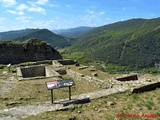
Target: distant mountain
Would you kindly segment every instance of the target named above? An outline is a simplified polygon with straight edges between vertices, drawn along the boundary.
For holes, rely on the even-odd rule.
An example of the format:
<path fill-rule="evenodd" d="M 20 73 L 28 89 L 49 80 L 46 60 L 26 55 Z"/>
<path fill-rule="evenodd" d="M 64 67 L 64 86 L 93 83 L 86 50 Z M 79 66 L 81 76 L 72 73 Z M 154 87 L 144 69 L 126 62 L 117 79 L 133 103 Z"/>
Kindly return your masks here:
<path fill-rule="evenodd" d="M 29 33 L 34 32 L 40 29 L 24 29 L 22 30 L 17 30 L 2 32 L 0 32 L 0 40 L 8 40 L 21 36 L 21 35 Z"/>
<path fill-rule="evenodd" d="M 123 65 L 127 65 L 139 67 L 145 67 L 154 66 L 155 62 L 159 63 L 160 61 L 160 18 L 157 18 L 153 19 L 133 19 L 125 21 L 118 22 L 111 24 L 95 28 L 92 29 L 87 32 L 79 37 L 77 43 L 70 47 L 71 52 L 74 51 L 79 51 L 84 52 L 84 59 L 88 58 L 90 60 L 96 60 L 103 61 L 107 63 L 113 63 Z"/>
<path fill-rule="evenodd" d="M 79 36 L 85 32 L 92 29 L 92 27 L 79 27 L 75 28 L 65 29 L 56 30 L 52 30 L 52 32 L 53 32 L 60 35 L 67 37 L 69 37 L 74 38 Z"/>
<path fill-rule="evenodd" d="M 1 39 L 2 40 L 18 41 L 24 41 L 31 38 L 35 38 L 46 42 L 50 44 L 52 47 L 56 48 L 60 48 L 65 47 L 70 45 L 70 42 L 69 44 L 68 39 L 62 36 L 55 34 L 47 29 L 26 29 L 24 30 L 13 31 L 5 32 L 0 33 Z"/>

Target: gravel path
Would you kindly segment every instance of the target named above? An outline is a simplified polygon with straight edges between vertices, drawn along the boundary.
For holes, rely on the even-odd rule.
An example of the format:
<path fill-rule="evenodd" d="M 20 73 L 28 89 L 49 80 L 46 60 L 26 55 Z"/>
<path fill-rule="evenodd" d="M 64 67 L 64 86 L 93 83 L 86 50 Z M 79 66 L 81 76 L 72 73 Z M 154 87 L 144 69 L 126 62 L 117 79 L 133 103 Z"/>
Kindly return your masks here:
<path fill-rule="evenodd" d="M 0 77 L 0 96 L 6 92 L 10 90 L 15 86 L 16 86 L 15 78 L 14 78 L 13 74 L 8 74 L 5 70 L 5 73 L 4 71 Z"/>
<path fill-rule="evenodd" d="M 48 101 L 43 103 L 34 103 L 26 106 L 22 106 L 9 109 L 0 110 L 0 119 L 3 120 L 8 120 L 12 119 L 13 120 L 17 120 L 28 117 L 28 116 L 35 115 L 49 111 L 54 111 L 62 109 L 64 109 L 69 108 L 74 106 L 72 105 L 79 102 L 83 102 L 80 100 L 91 99 L 95 99 L 106 96 L 108 95 L 117 93 L 126 91 L 127 89 L 127 87 L 125 85 L 122 89 L 122 85 L 121 88 L 114 88 L 102 90 L 94 92 L 84 94 L 73 96 L 71 101 L 68 100 L 68 97 L 67 99 L 63 99 L 56 101 L 55 100 L 55 104 L 50 104 L 52 103 Z"/>

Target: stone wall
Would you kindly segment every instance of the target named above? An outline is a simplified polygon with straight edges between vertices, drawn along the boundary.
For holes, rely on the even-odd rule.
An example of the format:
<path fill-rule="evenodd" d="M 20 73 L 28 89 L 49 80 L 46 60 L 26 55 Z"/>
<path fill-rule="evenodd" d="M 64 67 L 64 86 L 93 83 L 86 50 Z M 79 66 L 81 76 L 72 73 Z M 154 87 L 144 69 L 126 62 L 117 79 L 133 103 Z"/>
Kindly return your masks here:
<path fill-rule="evenodd" d="M 131 92 L 134 93 L 141 93 L 147 91 L 155 90 L 156 88 L 160 88 L 160 83 L 158 80 L 158 82 L 147 84 L 149 85 L 145 85 L 131 89 Z"/>
<path fill-rule="evenodd" d="M 57 72 L 55 71 L 51 65 L 33 65 L 33 66 L 17 67 L 17 75 L 19 79 L 19 80 L 23 80 L 24 78 L 24 80 L 35 79 L 49 77 L 61 77 L 61 75 Z"/>
<path fill-rule="evenodd" d="M 138 80 L 138 79 L 137 75 L 131 75 L 129 76 L 118 78 L 115 80 L 122 81 L 127 81 Z"/>
<path fill-rule="evenodd" d="M 49 66 L 45 66 L 45 71 L 46 77 L 61 77 L 61 75 L 52 68 L 54 67 Z"/>
<path fill-rule="evenodd" d="M 43 42 L 39 41 L 35 39 L 31 39 L 26 42 L 15 42 L 17 43 L 9 42 L 1 42 L 0 45 L 0 64 L 7 64 L 11 63 L 12 64 L 16 64 L 21 62 L 36 61 L 47 60 L 51 60 L 62 59 L 61 55 L 54 49 L 49 45 Z"/>
<path fill-rule="evenodd" d="M 46 76 L 45 73 L 45 66 L 28 66 L 20 68 L 19 69 L 17 73 L 17 75 L 22 77 L 25 78 L 33 77 L 42 76 Z"/>
<path fill-rule="evenodd" d="M 107 89 L 105 88 L 110 88 L 110 85 L 106 83 L 102 80 L 94 77 L 86 76 L 82 74 L 71 70 L 72 69 L 67 69 L 67 74 L 73 78 L 74 79 L 81 80 L 83 83 L 85 80 L 86 84 L 92 84 L 96 86 L 97 87 Z"/>
<path fill-rule="evenodd" d="M 75 60 L 58 60 L 59 63 L 63 65 L 72 65 L 78 62 Z"/>

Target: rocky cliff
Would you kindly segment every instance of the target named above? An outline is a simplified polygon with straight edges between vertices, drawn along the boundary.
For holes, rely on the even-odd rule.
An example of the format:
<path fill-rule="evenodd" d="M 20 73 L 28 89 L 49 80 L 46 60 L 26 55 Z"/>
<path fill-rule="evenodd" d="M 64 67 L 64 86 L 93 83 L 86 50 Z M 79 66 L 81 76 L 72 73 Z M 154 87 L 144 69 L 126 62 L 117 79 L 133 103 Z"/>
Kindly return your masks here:
<path fill-rule="evenodd" d="M 62 59 L 61 55 L 54 49 L 49 45 L 44 42 L 40 41 L 36 39 L 30 39 L 24 42 L 16 42 L 4 41 L 0 41 L 0 64 L 9 64 L 7 63 L 16 64 L 21 62 L 34 61 L 45 60 L 49 60 Z"/>

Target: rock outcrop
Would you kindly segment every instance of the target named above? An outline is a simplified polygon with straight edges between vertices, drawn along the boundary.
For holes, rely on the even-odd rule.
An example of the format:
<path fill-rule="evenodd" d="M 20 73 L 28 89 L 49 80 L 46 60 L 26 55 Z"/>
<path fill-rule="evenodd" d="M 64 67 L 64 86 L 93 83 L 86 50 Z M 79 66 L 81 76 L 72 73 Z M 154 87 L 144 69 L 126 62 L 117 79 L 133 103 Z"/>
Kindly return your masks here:
<path fill-rule="evenodd" d="M 62 59 L 61 55 L 53 48 L 49 45 L 44 42 L 40 41 L 36 39 L 30 39 L 24 42 L 12 42 L 6 41 L 0 42 L 0 64 L 9 64 L 7 63 L 15 64 L 28 61 L 32 61 L 47 60 L 51 60 Z"/>

